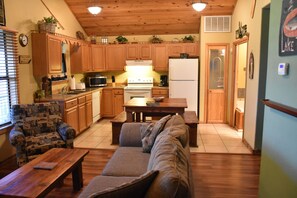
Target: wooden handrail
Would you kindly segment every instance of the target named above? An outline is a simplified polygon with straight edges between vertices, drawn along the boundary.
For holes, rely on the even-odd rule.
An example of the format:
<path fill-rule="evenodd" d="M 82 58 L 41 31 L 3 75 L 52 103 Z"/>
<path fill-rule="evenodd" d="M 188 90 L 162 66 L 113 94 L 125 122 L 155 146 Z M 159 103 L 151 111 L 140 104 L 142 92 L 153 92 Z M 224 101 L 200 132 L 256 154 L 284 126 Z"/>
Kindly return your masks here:
<path fill-rule="evenodd" d="M 292 107 L 285 105 L 272 101 L 268 99 L 263 99 L 262 102 L 266 105 L 272 108 L 285 113 L 291 115 L 295 117 L 297 117 L 297 108 Z"/>

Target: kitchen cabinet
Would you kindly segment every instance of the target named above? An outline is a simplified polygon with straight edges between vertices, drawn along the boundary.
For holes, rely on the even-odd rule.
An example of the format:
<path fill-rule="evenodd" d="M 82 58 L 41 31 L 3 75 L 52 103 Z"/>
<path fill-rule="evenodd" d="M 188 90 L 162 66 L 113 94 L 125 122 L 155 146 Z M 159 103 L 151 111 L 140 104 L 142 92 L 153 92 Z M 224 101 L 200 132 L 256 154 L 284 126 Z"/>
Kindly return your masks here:
<path fill-rule="evenodd" d="M 199 47 L 197 43 L 177 43 L 175 44 L 168 44 L 168 57 L 180 57 L 180 53 L 186 53 L 190 55 L 188 56 L 199 56 Z"/>
<path fill-rule="evenodd" d="M 78 97 L 78 115 L 79 133 L 86 129 L 87 128 L 86 121 L 86 109 L 85 100 L 85 96 L 82 96 Z"/>
<path fill-rule="evenodd" d="M 71 73 L 77 73 L 88 72 L 92 71 L 91 58 L 91 47 L 88 43 L 82 42 L 79 43 L 79 46 L 76 42 L 73 44 L 71 44 L 70 49 L 70 59 L 71 69 Z"/>
<path fill-rule="evenodd" d="M 165 44 L 152 44 L 152 57 L 154 69 L 156 71 L 168 71 L 168 60 L 167 49 L 167 45 Z"/>
<path fill-rule="evenodd" d="M 118 115 L 119 114 L 124 111 L 124 106 L 123 108 L 124 100 L 124 96 L 123 89 L 113 89 L 113 98 L 114 112 L 114 116 Z"/>
<path fill-rule="evenodd" d="M 91 48 L 92 66 L 92 71 L 100 72 L 105 70 L 105 59 L 106 61 L 105 54 L 105 45 L 97 45 L 93 44 L 92 46 L 91 44 Z"/>
<path fill-rule="evenodd" d="M 77 102 L 77 98 L 62 103 L 63 108 L 61 109 L 64 109 L 64 122 L 65 122 L 69 125 L 75 129 L 77 135 L 79 131 L 78 122 L 78 115 Z"/>
<path fill-rule="evenodd" d="M 124 93 L 123 88 L 104 88 L 102 92 L 102 98 L 101 109 L 102 117 L 113 117 L 124 111 L 123 105 L 124 103 Z"/>
<path fill-rule="evenodd" d="M 62 74 L 62 51 L 61 42 L 60 38 L 53 35 L 48 34 L 44 33 L 32 33 L 32 48 L 33 70 L 33 75 L 41 77 L 53 74 L 53 75 L 58 74 Z"/>
<path fill-rule="evenodd" d="M 103 89 L 102 92 L 102 98 L 101 109 L 102 117 L 113 117 L 113 96 L 112 89 Z"/>
<path fill-rule="evenodd" d="M 119 44 L 115 45 L 107 45 L 106 48 L 106 70 L 109 71 L 124 71 L 124 68 L 126 64 L 125 62 L 126 60 L 126 51 L 125 44 Z"/>
<path fill-rule="evenodd" d="M 92 94 L 88 94 L 87 96 L 86 94 L 86 123 L 87 127 L 91 126 L 92 122 L 93 124 L 93 119 L 92 104 Z"/>
<path fill-rule="evenodd" d="M 126 47 L 126 52 L 127 54 L 126 59 L 129 60 L 150 60 L 151 58 L 151 45 L 149 44 L 128 44 Z"/>
<path fill-rule="evenodd" d="M 152 90 L 152 97 L 163 97 L 168 98 L 169 96 L 169 91 L 168 87 L 163 87 L 165 88 L 159 87 L 157 88 L 153 87 Z"/>

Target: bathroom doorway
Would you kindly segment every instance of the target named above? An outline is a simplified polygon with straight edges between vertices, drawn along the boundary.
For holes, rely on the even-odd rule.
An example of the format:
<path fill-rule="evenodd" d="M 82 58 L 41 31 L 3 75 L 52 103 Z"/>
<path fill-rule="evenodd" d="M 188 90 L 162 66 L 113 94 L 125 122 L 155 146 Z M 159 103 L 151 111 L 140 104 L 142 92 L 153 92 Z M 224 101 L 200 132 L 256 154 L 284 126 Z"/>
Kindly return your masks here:
<path fill-rule="evenodd" d="M 205 107 L 205 111 L 206 123 L 226 123 L 227 108 L 227 94 L 228 92 L 227 87 L 228 77 L 227 73 L 228 65 L 228 60 L 229 44 L 206 44 L 207 52 L 206 60 L 207 64 L 206 71 L 206 84 Z"/>
<path fill-rule="evenodd" d="M 248 45 L 248 37 L 246 37 L 241 39 L 234 42 L 233 45 L 234 52 L 233 55 L 233 59 L 232 72 L 233 70 L 232 78 L 231 93 L 230 118 L 230 125 L 239 131 L 243 131 L 244 122 L 245 100 L 246 89 L 247 67 L 247 59 L 248 53 L 247 55 Z"/>

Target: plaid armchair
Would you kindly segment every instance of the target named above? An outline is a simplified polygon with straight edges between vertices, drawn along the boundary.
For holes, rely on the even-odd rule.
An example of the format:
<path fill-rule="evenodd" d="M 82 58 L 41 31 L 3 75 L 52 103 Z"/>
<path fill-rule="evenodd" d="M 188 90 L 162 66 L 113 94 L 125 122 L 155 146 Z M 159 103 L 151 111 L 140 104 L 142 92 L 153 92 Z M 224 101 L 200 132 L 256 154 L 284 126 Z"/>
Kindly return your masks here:
<path fill-rule="evenodd" d="M 11 110 L 11 120 L 14 125 L 13 129 L 10 132 L 9 139 L 11 144 L 16 147 L 17 165 L 21 166 L 25 164 L 29 161 L 37 157 L 41 154 L 52 148 L 62 147 L 69 148 L 73 148 L 73 140 L 75 137 L 75 130 L 71 127 L 62 121 L 61 116 L 60 108 L 59 104 L 55 102 L 45 103 L 28 104 L 14 105 Z"/>

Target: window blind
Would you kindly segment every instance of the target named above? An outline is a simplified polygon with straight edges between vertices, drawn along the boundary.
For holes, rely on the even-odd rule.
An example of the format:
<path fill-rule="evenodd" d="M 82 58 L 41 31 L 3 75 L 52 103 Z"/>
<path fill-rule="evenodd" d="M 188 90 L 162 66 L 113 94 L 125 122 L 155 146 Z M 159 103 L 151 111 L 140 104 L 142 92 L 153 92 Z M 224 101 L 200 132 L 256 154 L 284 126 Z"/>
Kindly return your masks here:
<path fill-rule="evenodd" d="M 0 27 L 0 127 L 7 124 L 10 124 L 10 109 L 12 105 L 19 103 L 18 82 L 18 61 L 17 32 L 10 30 L 5 27 Z"/>

